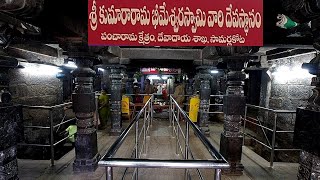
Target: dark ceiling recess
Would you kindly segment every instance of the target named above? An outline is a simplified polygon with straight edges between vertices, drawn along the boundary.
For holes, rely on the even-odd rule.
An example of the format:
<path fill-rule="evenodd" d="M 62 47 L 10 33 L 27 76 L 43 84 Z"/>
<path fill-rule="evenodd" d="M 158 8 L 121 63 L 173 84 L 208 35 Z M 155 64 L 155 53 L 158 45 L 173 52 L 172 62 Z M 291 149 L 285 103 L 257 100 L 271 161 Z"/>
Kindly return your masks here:
<path fill-rule="evenodd" d="M 179 68 L 183 67 L 185 69 L 192 69 L 193 67 L 193 61 L 172 60 L 166 59 L 162 60 L 160 59 L 156 61 L 149 59 L 151 60 L 143 59 L 144 60 L 136 59 L 132 59 L 131 62 L 131 66 L 140 68 L 145 67 L 152 67 L 169 68 Z"/>

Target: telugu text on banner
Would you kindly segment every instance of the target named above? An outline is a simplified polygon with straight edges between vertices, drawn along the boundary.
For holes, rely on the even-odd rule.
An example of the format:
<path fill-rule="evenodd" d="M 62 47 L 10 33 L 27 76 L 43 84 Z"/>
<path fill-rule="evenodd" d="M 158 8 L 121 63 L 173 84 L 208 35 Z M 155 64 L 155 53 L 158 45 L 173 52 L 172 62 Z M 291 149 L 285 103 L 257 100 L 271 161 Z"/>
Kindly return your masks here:
<path fill-rule="evenodd" d="M 94 46 L 94 45 L 141 46 L 263 46 L 263 0 L 219 0 L 215 1 L 209 0 L 184 0 L 166 1 L 154 0 L 150 1 L 142 0 L 129 1 L 109 0 L 88 0 L 88 44 Z"/>

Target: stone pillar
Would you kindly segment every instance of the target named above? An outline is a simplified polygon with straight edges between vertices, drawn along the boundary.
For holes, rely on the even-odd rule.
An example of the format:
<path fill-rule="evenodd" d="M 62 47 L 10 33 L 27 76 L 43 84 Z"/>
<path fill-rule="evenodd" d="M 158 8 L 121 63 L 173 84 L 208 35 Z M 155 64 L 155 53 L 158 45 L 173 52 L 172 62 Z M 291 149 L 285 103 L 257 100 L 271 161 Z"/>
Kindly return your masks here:
<path fill-rule="evenodd" d="M 225 115 L 224 120 L 224 130 L 221 135 L 220 144 L 220 152 L 226 159 L 230 164 L 230 168 L 224 171 L 225 174 L 236 175 L 242 175 L 243 171 L 243 165 L 241 164 L 242 146 L 243 137 L 241 133 L 241 116 L 244 115 L 245 109 L 245 99 L 243 87 L 245 78 L 245 73 L 241 70 L 245 68 L 245 59 L 239 57 L 235 59 L 227 59 L 227 64 L 229 71 L 227 75 L 227 87 L 226 94 L 223 99 L 223 111 Z"/>
<path fill-rule="evenodd" d="M 22 141 L 23 135 L 22 109 L 21 106 L 15 105 L 11 102 L 11 95 L 8 90 L 9 82 L 8 70 L 17 66 L 19 62 L 15 59 L 2 54 L 4 52 L 0 52 L 0 83 L 1 87 L 0 92 L 0 179 L 3 180 L 11 179 L 13 180 L 18 179 L 17 149 L 17 143 Z"/>
<path fill-rule="evenodd" d="M 320 179 L 320 117 L 320 56 L 318 55 L 309 63 L 302 64 L 304 68 L 308 69 L 310 74 L 316 75 L 316 77 L 313 77 L 311 85 L 316 87 L 313 90 L 313 95 L 309 98 L 307 106 L 304 108 L 298 108 L 297 111 L 294 134 L 294 143 L 296 147 L 302 149 L 300 155 L 300 164 L 298 174 L 298 180 L 316 180 Z"/>
<path fill-rule="evenodd" d="M 126 69 L 122 69 L 121 73 L 122 75 L 122 92 L 121 90 L 122 94 L 128 94 L 128 90 L 129 90 L 127 86 L 128 80 L 129 79 L 127 74 Z M 132 87 L 133 89 L 133 84 Z"/>
<path fill-rule="evenodd" d="M 194 94 L 194 85 L 193 87 L 194 79 L 190 77 L 189 76 L 189 80 L 187 80 L 186 85 L 186 95 L 189 95 L 190 96 Z"/>
<path fill-rule="evenodd" d="M 95 72 L 90 68 L 93 64 L 92 60 L 84 58 L 80 58 L 75 60 L 78 68 L 73 71 L 73 74 L 75 78 L 75 89 L 72 95 L 73 104 L 73 108 L 77 121 L 77 130 L 75 146 L 75 150 L 76 158 L 73 164 L 73 170 L 76 172 L 92 172 L 96 170 L 98 161 L 100 157 L 98 153 L 97 144 L 97 132 L 95 128 L 94 122 L 95 104 L 95 95 L 93 91 L 93 77 L 95 76 Z"/>
<path fill-rule="evenodd" d="M 23 135 L 22 109 L 21 106 L 15 105 L 11 103 L 5 103 L 7 104 L 0 103 L 0 124 L 3 124 L 0 127 L 0 179 L 2 180 L 13 179 L 11 180 L 19 179 L 18 176 L 17 150 L 17 143 L 22 139 Z"/>
<path fill-rule="evenodd" d="M 133 90 L 133 84 L 134 80 L 133 75 L 135 74 L 131 73 L 127 73 L 128 75 L 128 77 L 126 85 L 126 89 L 127 89 L 126 93 L 129 94 L 133 94 L 134 93 Z"/>
<path fill-rule="evenodd" d="M 199 71 L 198 77 L 200 82 L 200 97 L 199 116 L 199 127 L 203 134 L 207 135 L 208 137 L 210 134 L 210 133 L 208 125 L 209 114 L 210 100 L 211 90 L 210 83 L 210 79 L 212 78 L 210 74 L 210 67 L 205 66 L 201 66 L 196 69 Z"/>
<path fill-rule="evenodd" d="M 111 106 L 111 127 L 110 134 L 113 135 L 120 135 L 123 129 L 122 128 L 121 109 L 121 105 L 122 93 L 121 94 L 122 86 L 122 77 L 121 73 L 125 66 L 119 65 L 113 65 L 113 66 L 106 67 L 110 69 L 111 89 L 110 108 Z"/>
<path fill-rule="evenodd" d="M 110 73 L 110 69 L 105 67 L 102 68 L 104 69 L 101 81 L 101 88 L 107 90 L 107 93 L 110 94 L 111 90 L 111 84 Z"/>

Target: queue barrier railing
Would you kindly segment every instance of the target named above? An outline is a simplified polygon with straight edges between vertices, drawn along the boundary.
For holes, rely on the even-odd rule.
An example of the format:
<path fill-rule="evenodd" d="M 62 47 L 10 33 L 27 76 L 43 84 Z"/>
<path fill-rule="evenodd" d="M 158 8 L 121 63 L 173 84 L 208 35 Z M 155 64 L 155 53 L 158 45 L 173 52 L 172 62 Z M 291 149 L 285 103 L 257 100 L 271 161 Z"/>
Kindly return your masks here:
<path fill-rule="evenodd" d="M 215 100 L 212 104 L 211 101 L 211 99 L 210 99 L 209 104 L 209 110 L 211 106 L 216 107 L 223 107 L 223 103 L 216 103 L 216 102 Z M 223 112 L 221 111 L 209 111 L 208 109 L 208 112 L 207 110 L 208 114 L 223 114 Z M 210 98 L 218 98 L 223 99 L 223 96 L 225 95 L 210 95 Z M 190 104 L 188 103 L 184 103 L 184 106 L 189 106 Z M 183 95 L 186 97 L 190 97 L 193 95 Z M 189 102 L 188 100 L 187 102 Z"/>
<path fill-rule="evenodd" d="M 141 159 L 142 153 L 147 153 L 147 142 L 146 137 L 149 133 L 149 129 L 152 124 L 153 118 L 153 95 L 144 106 L 134 118 L 134 119 L 113 144 L 99 162 L 99 166 L 106 167 L 106 180 L 113 180 L 113 168 L 118 167 L 133 168 L 135 169 L 132 177 L 137 180 L 139 176 L 139 168 L 172 168 L 185 169 L 185 179 L 189 178 L 187 169 L 198 169 L 202 168 L 211 169 L 215 169 L 215 179 L 221 179 L 221 169 L 225 168 L 229 168 L 229 164 L 222 156 L 212 145 L 207 138 L 203 135 L 199 129 L 190 119 L 187 115 L 172 97 L 170 97 L 170 112 L 169 114 L 170 124 L 173 128 L 173 132 L 180 133 L 185 139 L 184 159 L 178 159 L 174 160 L 170 159 L 166 160 L 161 159 Z M 190 126 L 206 148 L 213 159 L 205 160 L 201 160 L 189 159 L 189 152 L 192 158 L 193 156 L 189 144 L 189 130 Z M 134 129 L 135 131 L 135 140 L 134 147 L 131 158 L 114 158 L 123 143 L 128 137 L 129 132 Z M 184 133 L 179 123 L 178 124 L 180 114 L 186 121 L 186 128 Z M 143 124 L 139 132 L 139 123 L 143 114 Z M 139 142 L 141 134 L 143 137 L 143 141 Z M 179 144 L 178 139 L 177 137 L 177 144 Z M 178 115 L 174 115 L 176 111 Z M 140 143 L 142 144 L 140 149 Z"/>
<path fill-rule="evenodd" d="M 146 153 L 147 149 L 147 134 L 149 133 L 149 129 L 152 123 L 153 115 L 153 97 L 152 95 L 142 108 L 134 117 L 134 118 L 128 126 L 120 135 L 117 139 L 112 145 L 103 157 L 99 161 L 98 165 L 106 168 L 106 180 L 113 180 L 113 167 L 126 167 L 126 170 L 123 175 L 123 179 L 126 174 L 127 168 L 135 168 L 133 175 L 137 180 L 139 175 L 138 168 L 141 167 L 154 167 L 153 160 L 148 160 L 138 159 L 141 157 L 142 153 Z M 134 129 L 135 137 L 134 144 L 134 148 L 131 154 L 131 158 L 114 158 L 117 152 L 123 143 L 127 138 L 132 129 Z M 141 129 L 139 133 L 139 125 L 140 119 L 143 114 L 143 124 Z M 143 142 L 140 142 L 141 137 L 143 138 Z"/>
<path fill-rule="evenodd" d="M 229 163 L 225 159 L 219 152 L 210 142 L 205 136 L 194 122 L 190 118 L 187 114 L 171 96 L 170 98 L 170 104 L 169 117 L 170 123 L 172 127 L 172 133 L 176 140 L 176 153 L 178 154 L 180 152 L 185 161 L 185 167 L 196 169 L 199 179 L 204 179 L 202 174 L 199 168 L 211 169 L 215 169 L 215 175 L 214 180 L 221 180 L 221 170 L 224 169 L 229 168 Z M 195 160 L 195 156 L 194 156 L 192 151 L 191 151 L 189 139 L 190 135 L 190 125 L 196 137 L 198 137 L 210 155 L 212 159 L 208 160 Z M 188 169 L 185 169 L 185 179 L 190 179 L 190 177 Z M 185 122 L 185 129 L 183 130 L 181 124 L 180 126 L 181 116 Z M 182 137 L 184 141 L 184 149 L 182 143 L 179 138 Z"/>
<path fill-rule="evenodd" d="M 290 148 L 275 148 L 277 134 L 280 133 L 294 133 L 294 131 L 292 130 L 277 130 L 278 124 L 278 115 L 281 114 L 291 114 L 292 116 L 297 113 L 295 112 L 297 111 L 289 110 L 277 110 L 259 106 L 248 104 L 246 106 L 244 119 L 242 117 L 243 123 L 243 145 L 245 145 L 245 138 L 248 137 L 252 139 L 256 142 L 269 149 L 270 151 L 270 167 L 273 167 L 274 163 L 275 150 L 276 151 L 300 151 L 300 149 Z M 268 119 L 269 117 L 269 113 L 274 115 L 273 116 L 273 123 L 272 128 L 266 126 L 262 124 L 260 119 L 259 118 L 251 117 L 248 115 L 248 108 L 250 108 L 258 110 L 264 112 L 269 112 L 267 116 Z M 257 127 L 260 127 L 263 133 L 266 140 L 267 144 L 263 142 L 253 135 L 247 132 L 246 133 L 247 127 L 247 123 L 249 123 Z M 272 132 L 271 143 L 268 139 L 266 131 Z"/>
<path fill-rule="evenodd" d="M 18 143 L 19 146 L 29 146 L 46 147 L 50 147 L 50 151 L 51 157 L 50 156 L 51 166 L 54 166 L 55 164 L 55 146 L 63 142 L 71 136 L 73 135 L 69 135 L 55 142 L 54 135 L 54 131 L 62 125 L 63 125 L 76 119 L 75 117 L 66 120 L 63 118 L 60 123 L 56 124 L 54 124 L 53 111 L 58 108 L 64 108 L 64 107 L 72 105 L 72 102 L 67 102 L 69 103 L 65 103 L 53 106 L 34 106 L 22 105 L 22 108 L 29 109 L 49 110 L 49 120 L 50 125 L 48 126 L 34 126 L 32 125 L 24 126 L 24 128 L 41 129 L 46 129 L 50 131 L 50 144 L 38 144 L 22 143 Z"/>

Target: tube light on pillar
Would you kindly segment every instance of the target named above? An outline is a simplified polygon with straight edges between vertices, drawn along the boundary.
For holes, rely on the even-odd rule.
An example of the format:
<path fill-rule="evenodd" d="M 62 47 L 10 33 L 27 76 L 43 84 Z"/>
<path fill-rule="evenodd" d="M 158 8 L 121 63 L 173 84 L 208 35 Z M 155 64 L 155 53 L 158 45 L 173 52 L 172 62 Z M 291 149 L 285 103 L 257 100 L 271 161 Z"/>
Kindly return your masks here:
<path fill-rule="evenodd" d="M 76 69 L 77 68 L 76 64 L 72 61 L 68 61 L 68 63 L 66 64 L 64 64 L 64 66 L 72 69 Z"/>
<path fill-rule="evenodd" d="M 220 72 L 217 70 L 211 70 L 210 73 L 213 74 L 218 74 Z"/>
<path fill-rule="evenodd" d="M 58 73 L 62 72 L 62 70 L 55 66 L 41 64 L 29 63 L 22 63 L 21 65 L 25 68 L 21 69 L 21 72 L 33 75 L 42 75 L 53 76 L 57 74 Z"/>

